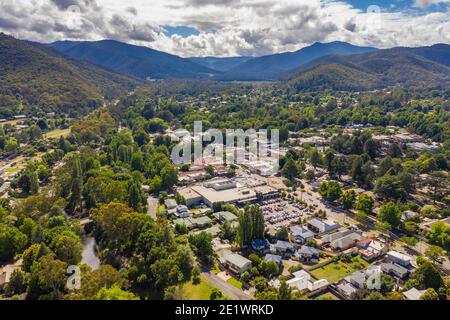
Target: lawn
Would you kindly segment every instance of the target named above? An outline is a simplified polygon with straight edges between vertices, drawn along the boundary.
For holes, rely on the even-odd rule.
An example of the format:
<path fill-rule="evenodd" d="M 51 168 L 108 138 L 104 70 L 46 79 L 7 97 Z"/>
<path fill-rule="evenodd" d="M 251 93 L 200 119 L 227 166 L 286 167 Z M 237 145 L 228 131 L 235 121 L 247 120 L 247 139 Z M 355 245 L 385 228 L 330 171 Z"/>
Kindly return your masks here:
<path fill-rule="evenodd" d="M 167 214 L 167 210 L 164 204 L 160 204 L 158 208 L 157 209 L 157 214 L 160 215 L 165 215 Z"/>
<path fill-rule="evenodd" d="M 13 167 L 8 167 L 10 168 L 6 168 L 5 171 L 8 173 L 15 173 L 21 170 L 19 169 L 21 168 Z"/>
<path fill-rule="evenodd" d="M 338 298 L 332 294 L 328 292 L 326 293 L 321 295 L 315 298 L 315 300 L 339 300 L 339 298 Z"/>
<path fill-rule="evenodd" d="M 310 270 L 310 274 L 317 279 L 327 279 L 330 283 L 334 283 L 344 278 L 354 272 L 368 266 L 368 263 L 366 262 L 358 256 L 353 258 L 352 257 L 352 262 L 347 263 L 342 261 L 334 262 L 328 264 L 324 266 L 311 271 Z"/>
<path fill-rule="evenodd" d="M 45 136 L 47 137 L 45 138 L 58 138 L 62 136 L 66 136 L 70 134 L 71 130 L 70 128 L 66 129 L 56 129 L 47 133 Z"/>
<path fill-rule="evenodd" d="M 202 278 L 200 283 L 195 285 L 191 282 L 188 283 L 183 286 L 183 299 L 188 300 L 210 300 L 210 298 L 211 292 L 214 287 L 209 283 L 207 282 Z"/>
<path fill-rule="evenodd" d="M 242 290 L 242 283 L 236 279 L 232 277 L 233 278 L 230 278 L 227 282 L 239 289 Z"/>

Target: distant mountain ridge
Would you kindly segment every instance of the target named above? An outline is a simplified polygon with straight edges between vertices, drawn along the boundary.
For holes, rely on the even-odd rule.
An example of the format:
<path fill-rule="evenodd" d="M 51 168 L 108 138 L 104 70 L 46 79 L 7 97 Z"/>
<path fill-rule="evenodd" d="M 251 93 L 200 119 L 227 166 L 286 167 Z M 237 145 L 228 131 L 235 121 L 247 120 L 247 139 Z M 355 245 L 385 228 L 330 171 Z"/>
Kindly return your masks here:
<path fill-rule="evenodd" d="M 328 43 L 317 43 L 294 52 L 290 52 L 282 53 L 255 58 L 241 64 L 217 77 L 223 80 L 278 80 L 290 72 L 320 57 L 331 55 L 349 55 L 359 53 L 375 52 L 378 49 L 371 47 L 361 47 L 343 42 L 336 41 Z"/>
<path fill-rule="evenodd" d="M 93 42 L 81 41 L 73 42 L 69 41 L 55 42 L 49 45 L 53 48 L 75 59 L 92 63 L 126 75 L 135 77 L 142 80 L 179 78 L 182 79 L 188 78 L 193 79 L 207 79 L 218 73 L 218 71 L 210 69 L 186 59 L 173 55 L 148 48 L 124 43 L 112 40 L 102 40 Z"/>
<path fill-rule="evenodd" d="M 399 84 L 405 86 L 450 87 L 450 45 L 438 44 L 430 47 L 407 48 L 401 47 L 376 51 L 371 53 L 353 55 L 345 57 L 339 56 L 328 56 L 317 59 L 301 67 L 297 71 L 292 73 L 288 82 L 298 90 L 317 90 L 328 89 L 348 91 L 364 91 L 384 88 Z"/>
<path fill-rule="evenodd" d="M 237 57 L 226 57 L 222 58 L 216 57 L 199 57 L 187 58 L 193 62 L 206 67 L 212 69 L 222 72 L 228 71 L 254 58 L 252 57 L 241 56 Z"/>
<path fill-rule="evenodd" d="M 10 108 L 15 104 L 38 105 L 50 111 L 76 112 L 75 109 L 90 108 L 101 105 L 104 98 L 112 99 L 125 94 L 141 83 L 135 79 L 110 71 L 88 63 L 73 60 L 50 48 L 41 44 L 18 40 L 10 36 L 0 33 L 0 111 L 5 115 L 15 112 Z M 2 101 L 8 101 L 2 105 Z"/>

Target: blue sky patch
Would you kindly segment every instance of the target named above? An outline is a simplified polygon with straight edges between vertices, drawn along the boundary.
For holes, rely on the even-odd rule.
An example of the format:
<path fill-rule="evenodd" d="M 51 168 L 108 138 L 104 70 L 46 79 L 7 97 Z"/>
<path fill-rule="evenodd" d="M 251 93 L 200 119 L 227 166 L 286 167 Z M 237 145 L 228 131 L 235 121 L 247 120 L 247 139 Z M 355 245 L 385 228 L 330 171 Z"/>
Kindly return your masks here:
<path fill-rule="evenodd" d="M 201 33 L 196 29 L 191 27 L 183 26 L 162 26 L 165 31 L 164 34 L 168 36 L 172 36 L 172 35 L 176 34 L 183 37 L 187 37 L 191 35 L 197 35 Z"/>

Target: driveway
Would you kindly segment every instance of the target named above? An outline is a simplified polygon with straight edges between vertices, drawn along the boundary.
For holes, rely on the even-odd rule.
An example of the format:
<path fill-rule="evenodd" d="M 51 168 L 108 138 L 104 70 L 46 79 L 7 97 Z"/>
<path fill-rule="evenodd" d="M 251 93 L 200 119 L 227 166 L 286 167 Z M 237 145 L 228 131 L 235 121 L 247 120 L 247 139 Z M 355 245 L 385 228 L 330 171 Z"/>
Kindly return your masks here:
<path fill-rule="evenodd" d="M 241 290 L 226 282 L 222 279 L 216 275 L 210 272 L 203 272 L 202 275 L 206 281 L 207 281 L 222 291 L 223 294 L 233 300 L 250 300 L 253 298 Z"/>
<path fill-rule="evenodd" d="M 157 218 L 157 214 L 156 214 L 158 206 L 159 206 L 159 199 L 156 198 L 152 196 L 151 196 L 147 199 L 148 209 L 148 213 L 156 222 Z"/>

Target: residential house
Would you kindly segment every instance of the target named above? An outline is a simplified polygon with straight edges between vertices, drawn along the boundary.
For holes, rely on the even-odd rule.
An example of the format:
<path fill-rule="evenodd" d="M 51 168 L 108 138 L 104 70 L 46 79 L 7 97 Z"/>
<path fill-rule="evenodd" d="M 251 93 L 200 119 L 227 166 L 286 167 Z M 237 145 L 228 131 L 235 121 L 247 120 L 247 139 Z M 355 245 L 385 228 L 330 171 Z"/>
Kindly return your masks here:
<path fill-rule="evenodd" d="M 238 254 L 234 253 L 233 253 L 229 250 L 224 250 L 219 252 L 219 262 L 226 268 L 232 272 L 237 274 L 241 274 L 251 269 L 252 265 L 252 262 L 248 259 Z"/>
<path fill-rule="evenodd" d="M 173 199 L 169 199 L 165 200 L 165 205 L 169 211 L 170 210 L 177 208 L 177 204 L 175 200 Z"/>
<path fill-rule="evenodd" d="M 332 233 L 324 235 L 322 238 L 322 245 L 325 245 L 330 243 L 338 239 L 348 235 L 354 232 L 354 230 L 350 230 L 344 229 L 344 230 L 337 232 Z"/>
<path fill-rule="evenodd" d="M 360 255 L 363 259 L 367 261 L 371 261 L 385 254 L 388 250 L 388 246 L 384 243 L 383 242 L 371 239 L 363 239 L 357 243 L 359 250 Z"/>
<path fill-rule="evenodd" d="M 305 271 L 301 270 L 294 273 L 293 274 L 294 278 L 287 281 L 286 283 L 291 287 L 299 291 L 304 291 L 309 290 L 307 291 L 313 292 L 328 287 L 329 284 L 327 280 L 324 279 L 318 280 L 314 282 L 311 281 L 311 275 Z"/>
<path fill-rule="evenodd" d="M 360 241 L 362 237 L 359 233 L 355 232 L 353 232 L 341 238 L 335 240 L 330 243 L 331 248 L 336 251 L 344 251 L 351 248 L 355 247 L 358 241 Z"/>
<path fill-rule="evenodd" d="M 410 266 L 412 259 L 412 257 L 405 254 L 400 253 L 396 251 L 389 251 L 386 255 L 386 257 L 388 260 L 401 266 L 406 267 Z"/>
<path fill-rule="evenodd" d="M 314 238 L 314 233 L 311 231 L 306 229 L 301 226 L 296 225 L 296 226 L 291 227 L 290 229 L 294 242 L 301 245 L 305 244 L 307 241 Z"/>
<path fill-rule="evenodd" d="M 380 266 L 383 272 L 391 275 L 398 278 L 403 279 L 407 277 L 409 273 L 409 270 L 399 265 L 391 263 L 381 263 Z"/>
<path fill-rule="evenodd" d="M 222 223 L 226 222 L 230 222 L 230 223 L 234 222 L 238 220 L 238 217 L 232 213 L 227 211 L 221 211 L 223 212 L 218 212 L 213 214 L 213 215 L 218 221 Z"/>
<path fill-rule="evenodd" d="M 302 246 L 300 249 L 295 252 L 295 257 L 296 257 L 301 261 L 305 262 L 318 261 L 320 258 L 320 252 L 318 249 L 311 247 L 306 246 Z"/>
<path fill-rule="evenodd" d="M 262 253 L 266 251 L 270 248 L 270 246 L 269 242 L 265 239 L 255 239 L 257 240 L 252 240 L 251 245 L 251 246 L 254 251 Z"/>
<path fill-rule="evenodd" d="M 13 264 L 5 265 L 7 266 L 0 267 L 0 289 L 1 289 L 8 283 L 9 283 L 11 276 L 12 275 L 14 271 L 19 270 L 21 269 L 23 261 L 21 258 L 20 260 L 19 260 Z"/>
<path fill-rule="evenodd" d="M 280 268 L 282 265 L 282 257 L 278 255 L 268 254 L 266 254 L 265 258 L 264 256 L 264 261 L 269 262 L 275 262 Z"/>
<path fill-rule="evenodd" d="M 420 216 L 420 214 L 416 212 L 409 210 L 402 212 L 401 220 L 402 222 L 411 221 L 417 220 Z"/>
<path fill-rule="evenodd" d="M 187 206 L 183 205 L 181 205 L 177 207 L 175 215 L 180 218 L 187 218 L 191 215 L 190 214 Z"/>
<path fill-rule="evenodd" d="M 275 252 L 281 254 L 286 255 L 290 255 L 295 253 L 295 250 L 293 246 L 290 242 L 278 240 L 274 246 Z"/>
<path fill-rule="evenodd" d="M 415 288 L 413 288 L 407 291 L 403 292 L 404 297 L 408 300 L 420 300 L 421 296 L 422 297 L 426 290 L 419 290 Z"/>
<path fill-rule="evenodd" d="M 209 217 L 205 216 L 201 217 L 195 218 L 191 218 L 191 221 L 194 226 L 198 228 L 204 228 L 209 226 L 213 224 L 213 222 Z"/>

